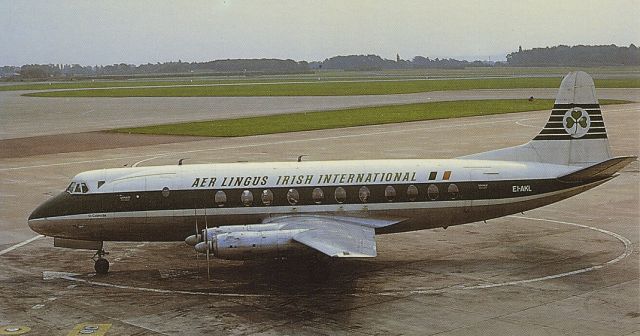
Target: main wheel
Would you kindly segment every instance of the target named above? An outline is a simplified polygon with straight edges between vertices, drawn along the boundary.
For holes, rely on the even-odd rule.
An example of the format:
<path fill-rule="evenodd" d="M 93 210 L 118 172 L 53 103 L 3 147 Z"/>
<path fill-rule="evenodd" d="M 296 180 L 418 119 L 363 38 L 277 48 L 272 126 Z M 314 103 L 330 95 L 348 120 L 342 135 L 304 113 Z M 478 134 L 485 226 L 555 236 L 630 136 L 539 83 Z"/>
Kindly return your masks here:
<path fill-rule="evenodd" d="M 97 274 L 99 274 L 104 275 L 108 273 L 109 267 L 109 263 L 107 259 L 101 258 L 97 260 L 96 259 L 94 266 L 94 268 Z"/>

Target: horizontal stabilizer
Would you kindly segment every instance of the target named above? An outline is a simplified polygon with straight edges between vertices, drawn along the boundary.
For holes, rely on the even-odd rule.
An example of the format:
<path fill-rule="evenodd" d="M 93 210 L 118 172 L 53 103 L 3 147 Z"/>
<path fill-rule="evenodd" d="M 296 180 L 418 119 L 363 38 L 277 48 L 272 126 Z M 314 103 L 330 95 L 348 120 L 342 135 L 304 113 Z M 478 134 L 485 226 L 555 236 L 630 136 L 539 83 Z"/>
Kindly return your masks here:
<path fill-rule="evenodd" d="M 580 182 L 605 178 L 610 177 L 630 163 L 637 160 L 637 156 L 626 156 L 622 157 L 615 157 L 588 167 L 563 176 L 558 178 L 562 182 Z"/>

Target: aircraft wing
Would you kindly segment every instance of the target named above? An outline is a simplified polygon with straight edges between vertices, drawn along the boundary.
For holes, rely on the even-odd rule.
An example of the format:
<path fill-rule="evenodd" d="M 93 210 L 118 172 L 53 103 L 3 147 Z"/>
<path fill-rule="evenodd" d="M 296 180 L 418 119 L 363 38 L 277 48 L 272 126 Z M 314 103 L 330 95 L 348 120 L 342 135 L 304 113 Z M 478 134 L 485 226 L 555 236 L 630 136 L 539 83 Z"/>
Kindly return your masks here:
<path fill-rule="evenodd" d="M 284 217 L 272 219 L 270 223 L 280 223 L 284 225 L 280 229 L 304 229 L 301 232 L 293 236 L 294 240 L 305 245 L 332 257 L 375 257 L 377 253 L 375 239 L 375 227 L 381 224 L 385 220 L 373 220 L 377 225 L 371 225 L 367 219 L 359 219 L 347 217 L 315 216 L 284 216 Z M 397 222 L 397 220 L 389 220 L 385 222 L 389 225 Z"/>

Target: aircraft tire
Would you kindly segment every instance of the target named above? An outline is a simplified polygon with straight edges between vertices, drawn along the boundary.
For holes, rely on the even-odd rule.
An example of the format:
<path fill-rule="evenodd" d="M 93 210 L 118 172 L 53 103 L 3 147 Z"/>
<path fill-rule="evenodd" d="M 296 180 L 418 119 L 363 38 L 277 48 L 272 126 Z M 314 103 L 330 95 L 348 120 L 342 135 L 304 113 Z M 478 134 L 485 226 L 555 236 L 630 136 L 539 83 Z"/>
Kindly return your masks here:
<path fill-rule="evenodd" d="M 101 258 L 97 260 L 96 259 L 94 266 L 94 268 L 96 272 L 96 274 L 105 275 L 108 273 L 109 267 L 109 263 L 107 259 Z"/>

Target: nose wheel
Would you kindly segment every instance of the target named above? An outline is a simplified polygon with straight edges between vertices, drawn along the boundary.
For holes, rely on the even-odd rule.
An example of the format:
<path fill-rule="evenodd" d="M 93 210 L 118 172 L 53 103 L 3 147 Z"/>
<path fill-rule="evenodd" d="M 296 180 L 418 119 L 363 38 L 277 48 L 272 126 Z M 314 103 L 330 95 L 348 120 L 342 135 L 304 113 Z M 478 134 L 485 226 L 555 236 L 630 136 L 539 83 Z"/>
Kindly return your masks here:
<path fill-rule="evenodd" d="M 106 275 L 108 273 L 109 267 L 109 261 L 103 257 L 109 253 L 100 248 L 92 258 L 95 262 L 94 267 L 96 274 L 102 275 Z"/>

